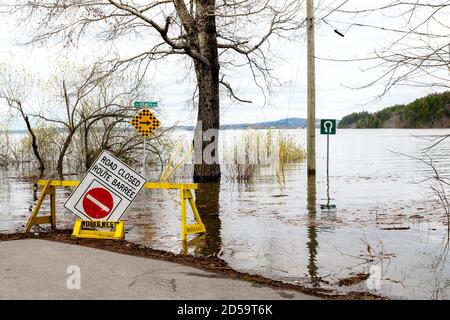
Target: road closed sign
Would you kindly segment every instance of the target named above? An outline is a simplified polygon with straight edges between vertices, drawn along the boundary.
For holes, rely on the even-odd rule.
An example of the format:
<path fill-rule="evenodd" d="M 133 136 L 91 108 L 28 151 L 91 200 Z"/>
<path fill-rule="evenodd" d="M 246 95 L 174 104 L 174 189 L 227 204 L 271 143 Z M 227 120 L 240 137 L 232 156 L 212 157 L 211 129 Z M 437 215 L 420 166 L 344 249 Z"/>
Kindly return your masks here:
<path fill-rule="evenodd" d="M 92 166 L 66 202 L 64 206 L 82 220 L 119 221 L 146 183 L 146 179 L 107 151 L 103 151 Z"/>

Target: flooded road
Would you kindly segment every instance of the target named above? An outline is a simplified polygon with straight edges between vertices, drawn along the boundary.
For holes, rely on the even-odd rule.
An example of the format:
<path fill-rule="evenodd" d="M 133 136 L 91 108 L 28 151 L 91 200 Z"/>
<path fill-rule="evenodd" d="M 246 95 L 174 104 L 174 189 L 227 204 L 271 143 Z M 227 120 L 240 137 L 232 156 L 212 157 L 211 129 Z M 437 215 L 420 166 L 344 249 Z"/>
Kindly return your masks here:
<path fill-rule="evenodd" d="M 326 168 L 326 136 L 317 136 L 317 179 L 308 181 L 305 163 L 288 165 L 285 170 L 285 183 L 280 183 L 274 176 L 273 168 L 260 167 L 252 183 L 238 184 L 224 178 L 220 184 L 203 185 L 195 193 L 197 204 L 208 233 L 206 237 L 196 238 L 185 248 L 180 241 L 180 208 L 178 191 L 144 190 L 126 216 L 127 240 L 172 252 L 199 255 L 218 255 L 239 271 L 258 274 L 279 280 L 332 290 L 336 292 L 368 291 L 392 298 L 413 299 L 450 299 L 450 267 L 447 261 L 447 219 L 427 180 L 432 174 L 431 168 L 421 162 L 401 154 L 421 157 L 421 150 L 432 144 L 431 140 L 441 134 L 449 134 L 450 130 L 340 130 L 337 135 L 330 138 L 330 199 L 327 199 Z M 14 170 L 0 173 L 0 231 L 12 232 L 22 228 L 37 197 L 37 188 L 28 182 L 19 181 Z M 442 175 L 450 176 L 450 141 L 444 141 L 429 152 Z M 58 227 L 71 227 L 74 217 L 63 209 L 63 204 L 71 190 L 58 189 Z M 368 288 L 365 281 L 353 284 L 343 280 L 369 271 L 383 279 Z M 305 130 L 288 130 L 305 146 Z M 222 138 L 228 140 L 240 135 L 242 131 L 224 131 Z M 320 206 L 328 203 L 336 205 L 336 210 L 322 210 Z"/>

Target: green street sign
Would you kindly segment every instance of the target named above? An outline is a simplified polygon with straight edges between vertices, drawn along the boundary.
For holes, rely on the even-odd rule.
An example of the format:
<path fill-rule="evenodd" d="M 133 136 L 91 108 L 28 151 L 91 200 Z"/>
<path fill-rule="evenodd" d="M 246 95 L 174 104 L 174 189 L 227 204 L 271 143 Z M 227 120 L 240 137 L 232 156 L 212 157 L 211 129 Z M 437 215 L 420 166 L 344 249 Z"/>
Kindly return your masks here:
<path fill-rule="evenodd" d="M 337 123 L 335 119 L 325 119 L 321 120 L 321 127 L 320 125 L 322 135 L 336 135 Z"/>
<path fill-rule="evenodd" d="M 134 102 L 134 107 L 138 108 L 142 108 L 146 107 L 150 108 L 154 108 L 158 107 L 158 102 L 150 101 L 144 102 L 136 101 L 138 102 Z"/>

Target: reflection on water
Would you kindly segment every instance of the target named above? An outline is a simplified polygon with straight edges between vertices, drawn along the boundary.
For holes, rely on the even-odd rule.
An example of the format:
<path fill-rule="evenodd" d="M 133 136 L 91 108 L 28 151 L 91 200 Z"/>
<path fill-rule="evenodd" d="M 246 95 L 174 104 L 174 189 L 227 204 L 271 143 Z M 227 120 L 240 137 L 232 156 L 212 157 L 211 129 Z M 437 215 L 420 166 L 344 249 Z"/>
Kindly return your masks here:
<path fill-rule="evenodd" d="M 195 202 L 202 220 L 205 225 L 207 232 L 205 239 L 205 243 L 200 253 L 205 256 L 216 255 L 220 252 L 222 246 L 221 233 L 221 222 L 219 213 L 220 193 L 220 183 L 201 183 L 195 193 Z"/>
<path fill-rule="evenodd" d="M 158 249 L 179 253 L 184 251 L 194 255 L 218 255 L 232 267 L 240 271 L 254 273 L 284 281 L 344 291 L 368 291 L 364 282 L 350 287 L 337 287 L 338 280 L 368 271 L 372 265 L 381 265 L 383 272 L 382 290 L 373 292 L 396 298 L 450 299 L 450 267 L 448 263 L 447 234 L 447 221 L 428 184 L 418 183 L 431 174 L 430 168 L 409 158 L 397 155 L 390 150 L 416 156 L 429 144 L 430 139 L 449 130 L 342 130 L 332 140 L 330 146 L 330 184 L 326 178 L 326 139 L 317 138 L 317 178 L 308 180 L 305 164 L 286 165 L 286 180 L 281 186 L 270 168 L 262 167 L 251 184 L 236 184 L 223 179 L 220 184 L 203 184 L 195 192 L 196 204 L 208 233 L 203 237 L 191 238 L 186 248 L 180 240 L 180 212 L 179 193 L 174 190 L 144 190 L 126 215 L 127 240 Z M 1 172 L 0 189 L 0 230 L 13 231 L 22 228 L 38 196 L 36 186 L 31 183 L 18 180 L 14 171 Z M 450 173 L 450 141 L 446 141 L 430 152 L 444 176 Z M 57 189 L 58 228 L 71 227 L 75 218 L 62 207 L 71 189 Z M 328 198 L 328 192 L 338 209 L 334 210 L 317 210 Z M 384 252 L 382 259 L 367 260 L 368 243 L 375 253 Z M 306 135 L 304 130 L 291 130 L 304 143 Z M 226 131 L 229 140 L 240 131 Z M 46 203 L 42 209 L 49 210 Z"/>
<path fill-rule="evenodd" d="M 315 286 L 319 285 L 318 284 L 318 270 L 316 258 L 318 246 L 316 224 L 316 212 L 317 214 L 316 206 L 317 208 L 316 199 L 316 177 L 314 176 L 308 175 L 307 186 L 307 199 L 308 221 L 308 240 L 307 245 L 309 253 L 308 271 L 309 273 L 310 279 Z"/>
<path fill-rule="evenodd" d="M 220 183 L 200 183 L 198 188 L 195 192 L 195 203 L 207 231 L 206 235 L 197 236 L 184 244 L 183 253 L 190 253 L 196 256 L 214 256 L 218 255 L 222 247 L 221 232 L 221 222 L 219 213 Z"/>

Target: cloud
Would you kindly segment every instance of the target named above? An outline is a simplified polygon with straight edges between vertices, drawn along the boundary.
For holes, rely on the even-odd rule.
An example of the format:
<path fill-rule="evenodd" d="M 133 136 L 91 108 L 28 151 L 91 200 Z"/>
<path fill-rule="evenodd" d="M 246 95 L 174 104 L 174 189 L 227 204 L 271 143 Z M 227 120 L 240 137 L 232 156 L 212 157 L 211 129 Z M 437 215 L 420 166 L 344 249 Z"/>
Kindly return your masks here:
<path fill-rule="evenodd" d="M 223 124 L 276 120 L 288 117 L 306 117 L 306 43 L 303 30 L 296 41 L 289 43 L 283 40 L 274 40 L 271 45 L 285 61 L 274 66 L 274 74 L 286 85 L 282 87 L 273 87 L 273 94 L 267 104 L 260 90 L 256 87 L 248 70 L 243 69 L 227 79 L 242 97 L 253 101 L 253 104 L 236 104 L 223 94 L 221 102 L 221 120 Z M 365 110 L 373 111 L 399 103 L 406 103 L 429 93 L 431 89 L 425 88 L 397 87 L 380 100 L 373 100 L 383 89 L 380 85 L 361 90 L 351 89 L 367 84 L 379 75 L 380 70 L 362 71 L 372 66 L 371 62 L 337 62 L 318 59 L 316 63 L 317 69 L 317 109 L 316 113 L 318 118 L 340 118 L 352 112 Z M 335 59 L 351 59 L 365 57 L 372 54 L 375 49 L 397 38 L 398 34 L 367 27 L 352 27 L 353 23 L 363 22 L 369 24 L 395 28 L 401 25 L 397 19 L 381 15 L 354 17 L 349 15 L 335 14 L 328 16 L 325 21 L 320 19 L 328 14 L 325 8 L 336 2 L 331 0 L 320 1 L 317 12 L 316 43 L 316 54 L 318 58 Z M 178 57 L 152 64 L 148 76 L 159 95 L 162 119 L 168 126 L 178 121 L 182 124 L 186 125 L 195 123 L 196 111 L 186 106 L 186 101 L 190 99 L 195 86 L 193 76 L 186 78 L 188 62 Z M 61 55 L 69 55 L 60 48 L 33 48 L 17 47 L 14 43 L 22 36 L 19 29 L 15 29 L 11 22 L 0 30 L 0 61 L 23 66 L 42 76 L 46 75 Z M 81 51 L 68 54 L 73 58 L 83 62 L 84 57 L 91 55 L 102 55 L 102 52 L 111 50 L 111 46 L 91 41 L 80 45 Z M 138 51 L 146 43 L 141 39 L 129 39 L 121 43 L 115 43 L 113 47 L 121 52 L 124 56 Z M 346 8 L 369 6 L 370 2 L 350 1 Z M 346 37 L 340 37 L 334 32 L 333 28 L 339 29 Z M 385 0 L 376 2 L 383 4 Z"/>

